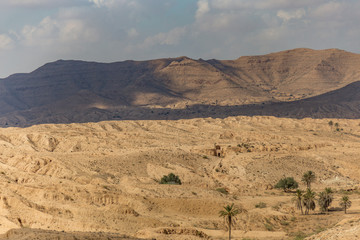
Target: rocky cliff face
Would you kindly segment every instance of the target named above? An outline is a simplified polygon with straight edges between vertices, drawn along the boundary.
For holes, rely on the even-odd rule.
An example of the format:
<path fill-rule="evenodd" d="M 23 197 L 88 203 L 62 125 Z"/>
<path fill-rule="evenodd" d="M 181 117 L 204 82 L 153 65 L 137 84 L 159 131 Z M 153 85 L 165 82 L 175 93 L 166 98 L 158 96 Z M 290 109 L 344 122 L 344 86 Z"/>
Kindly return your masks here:
<path fill-rule="evenodd" d="M 234 110 L 228 106 L 236 106 L 235 110 L 241 106 L 241 114 L 249 115 L 256 114 L 277 115 L 293 117 L 330 117 L 327 111 L 321 111 L 313 116 L 300 100 L 306 99 L 342 88 L 360 79 L 360 55 L 334 49 L 316 51 L 309 49 L 295 49 L 261 56 L 241 57 L 235 60 L 195 60 L 185 57 L 137 62 L 129 61 L 106 64 L 102 63 L 62 60 L 47 64 L 29 74 L 16 74 L 4 79 L 0 80 L 0 125 L 5 126 L 23 126 L 40 123 L 57 123 L 82 122 L 117 119 L 168 119 L 175 109 L 183 109 L 174 111 L 186 118 L 210 115 L 197 108 L 187 111 L 195 106 L 201 106 L 207 109 L 217 107 L 214 111 L 221 116 L 234 115 Z M 340 112 L 332 112 L 331 117 L 360 117 L 357 106 L 352 102 L 353 98 L 349 104 L 356 109 L 345 109 Z M 331 98 L 315 104 L 327 104 L 326 110 L 333 109 L 342 97 L 333 92 Z M 277 104 L 275 109 L 272 107 L 265 111 L 256 110 L 264 108 L 261 104 L 285 102 L 291 102 L 291 112 Z M 297 103 L 301 103 L 300 107 L 305 114 L 295 111 Z M 322 109 L 322 105 L 315 105 L 310 102 L 309 106 Z"/>

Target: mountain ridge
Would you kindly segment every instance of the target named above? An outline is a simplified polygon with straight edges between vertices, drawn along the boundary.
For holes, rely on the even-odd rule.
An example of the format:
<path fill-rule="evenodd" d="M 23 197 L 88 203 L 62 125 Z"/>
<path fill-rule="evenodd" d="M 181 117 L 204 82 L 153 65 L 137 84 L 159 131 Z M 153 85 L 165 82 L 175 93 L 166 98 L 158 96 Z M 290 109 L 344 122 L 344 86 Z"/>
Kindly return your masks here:
<path fill-rule="evenodd" d="M 335 91 L 360 80 L 360 55 L 338 49 L 316 50 L 301 48 L 255 56 L 243 56 L 233 60 L 197 60 L 186 57 L 167 58 L 143 61 L 130 60 L 110 63 L 89 62 L 77 60 L 59 60 L 48 63 L 29 73 L 15 74 L 0 80 L 0 126 L 23 126 L 42 123 L 68 123 L 75 121 L 61 116 L 80 115 L 78 122 L 98 121 L 86 113 L 93 110 L 100 112 L 104 110 L 118 115 L 124 107 L 139 119 L 154 119 L 148 114 L 142 115 L 144 108 L 157 109 L 188 109 L 192 106 L 242 106 L 246 109 L 255 103 L 253 110 L 249 109 L 244 115 L 250 115 L 265 103 L 273 106 L 279 103 L 295 102 Z M 270 110 L 266 111 L 269 115 L 279 115 L 298 118 L 301 114 L 286 109 L 274 111 Z M 322 118 L 332 116 L 339 117 L 351 115 L 358 119 L 358 113 L 329 114 L 325 111 L 315 116 Z M 221 115 L 228 116 L 235 114 L 228 109 Z M 196 114 L 187 113 L 184 118 L 196 117 Z M 121 119 L 132 118 L 128 112 Z M 336 97 L 327 103 L 334 106 Z M 38 116 L 36 121 L 30 119 L 29 115 Z M 110 120 L 115 119 L 108 117 L 102 120 Z"/>

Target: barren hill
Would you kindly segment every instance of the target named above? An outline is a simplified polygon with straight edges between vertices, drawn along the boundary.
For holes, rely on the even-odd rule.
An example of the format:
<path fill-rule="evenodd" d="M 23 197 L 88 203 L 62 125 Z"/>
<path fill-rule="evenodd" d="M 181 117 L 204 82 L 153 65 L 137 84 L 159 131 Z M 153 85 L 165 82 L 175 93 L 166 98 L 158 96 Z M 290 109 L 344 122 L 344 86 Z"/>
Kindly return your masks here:
<path fill-rule="evenodd" d="M 331 119 L 295 119 L 268 117 L 232 117 L 224 119 L 200 119 L 169 121 L 115 121 L 80 124 L 57 124 L 39 125 L 28 128 L 12 128 L 0 129 L 0 239 L 63 239 L 131 239 L 136 238 L 166 240 L 228 239 L 223 219 L 218 214 L 224 205 L 233 203 L 247 211 L 240 214 L 233 230 L 234 239 L 293 239 L 299 232 L 308 235 L 329 229 L 341 221 L 350 220 L 342 228 L 351 230 L 330 239 L 345 239 L 350 234 L 360 234 L 358 228 L 352 228 L 351 223 L 358 225 L 360 217 L 360 184 L 359 167 L 360 127 L 357 120 L 331 120 L 343 130 L 338 131 L 327 123 Z M 305 186 L 301 181 L 302 173 L 312 169 L 316 175 L 316 182 L 312 184 L 313 191 L 319 192 L 330 186 L 335 192 L 332 206 L 334 210 L 327 214 L 319 214 L 319 207 L 309 215 L 301 215 L 292 202 L 293 194 L 273 189 L 274 184 L 284 176 L 293 176 L 303 190 Z M 159 185 L 160 178 L 172 172 L 180 177 L 182 185 Z M 347 193 L 353 204 L 346 215 L 338 206 L 340 197 Z M 214 143 L 220 146 L 223 152 L 221 157 L 214 156 Z M 338 228 L 322 234 L 327 237 Z M 262 202 L 262 207 L 255 206 Z"/>
<path fill-rule="evenodd" d="M 252 115 L 259 104 L 302 100 L 342 88 L 349 84 L 360 80 L 360 55 L 336 49 L 321 50 L 295 49 L 261 56 L 241 57 L 235 60 L 196 60 L 184 57 L 136 62 L 130 61 L 111 63 L 102 63 L 62 60 L 46 64 L 33 72 L 26 74 L 16 74 L 0 80 L 0 125 L 5 126 L 24 126 L 41 123 L 59 123 L 82 122 L 119 119 L 168 119 L 173 109 L 182 109 L 180 116 L 191 118 L 198 116 L 199 111 L 206 116 L 203 110 L 185 111 L 190 108 L 201 105 L 206 109 L 215 106 L 246 106 L 244 115 Z M 344 113 L 348 116 L 360 117 L 359 113 L 345 108 L 340 112 L 330 115 L 325 111 L 309 117 L 342 117 Z M 300 112 L 277 109 L 277 115 L 293 117 L 302 116 Z M 234 115 L 231 110 L 216 109 L 220 115 L 229 116 Z M 332 108 L 334 102 L 332 97 L 325 108 Z M 265 111 L 267 115 L 274 115 L 271 111 Z M 345 104 L 355 106 L 351 101 Z M 317 102 L 317 108 L 324 108 Z M 308 109 L 302 109 L 308 113 Z"/>

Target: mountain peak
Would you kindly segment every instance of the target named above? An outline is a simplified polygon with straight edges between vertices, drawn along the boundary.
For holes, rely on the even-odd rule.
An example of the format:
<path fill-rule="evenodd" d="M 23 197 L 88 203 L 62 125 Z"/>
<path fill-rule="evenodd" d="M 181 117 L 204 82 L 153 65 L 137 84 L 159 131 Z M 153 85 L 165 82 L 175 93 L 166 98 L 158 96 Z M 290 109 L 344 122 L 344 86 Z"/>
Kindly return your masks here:
<path fill-rule="evenodd" d="M 76 122 L 106 120 L 111 120 L 113 116 L 119 116 L 119 119 L 166 119 L 170 115 L 159 112 L 149 113 L 147 109 L 153 108 L 162 109 L 176 109 L 194 106 L 205 106 L 202 110 L 197 109 L 182 117 L 213 115 L 206 106 L 248 106 L 252 104 L 283 102 L 293 102 L 313 97 L 340 89 L 360 79 L 360 55 L 337 49 L 316 50 L 305 48 L 299 48 L 258 56 L 247 56 L 234 60 L 195 60 L 185 56 L 175 58 L 161 59 L 146 61 L 128 61 L 109 63 L 102 63 L 73 60 L 58 60 L 47 64 L 28 74 L 17 74 L 4 79 L 0 88 L 0 124 L 25 125 L 47 122 Z M 232 114 L 232 110 L 227 109 L 228 114 Z M 95 106 L 108 106 L 100 109 Z"/>

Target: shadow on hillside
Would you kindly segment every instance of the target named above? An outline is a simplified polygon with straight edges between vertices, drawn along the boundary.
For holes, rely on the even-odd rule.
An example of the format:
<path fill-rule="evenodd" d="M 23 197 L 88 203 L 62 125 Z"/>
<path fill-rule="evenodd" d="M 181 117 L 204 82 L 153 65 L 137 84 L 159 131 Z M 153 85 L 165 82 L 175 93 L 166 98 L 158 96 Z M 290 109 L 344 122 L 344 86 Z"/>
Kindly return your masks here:
<path fill-rule="evenodd" d="M 117 108 L 110 109 L 87 108 L 89 109 L 78 109 L 78 111 L 65 111 L 59 112 L 53 111 L 50 113 L 47 111 L 21 111 L 11 115 L 7 115 L 0 117 L 0 127 L 25 127 L 38 124 L 53 123 L 74 123 L 95 122 L 113 120 L 172 120 L 202 118 L 224 118 L 234 116 L 270 116 L 286 118 L 329 118 L 360 119 L 360 82 L 355 82 L 343 88 L 321 95 L 307 99 L 290 102 L 267 103 L 246 105 L 223 106 L 213 105 L 193 105 L 183 109 L 159 108 L 154 108 L 130 106 L 121 106 Z"/>

